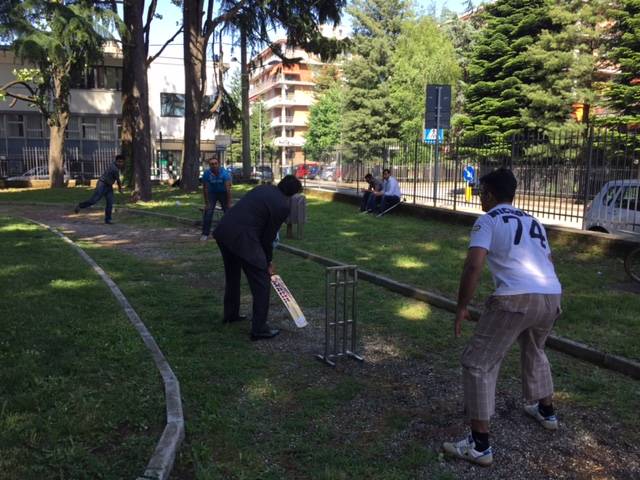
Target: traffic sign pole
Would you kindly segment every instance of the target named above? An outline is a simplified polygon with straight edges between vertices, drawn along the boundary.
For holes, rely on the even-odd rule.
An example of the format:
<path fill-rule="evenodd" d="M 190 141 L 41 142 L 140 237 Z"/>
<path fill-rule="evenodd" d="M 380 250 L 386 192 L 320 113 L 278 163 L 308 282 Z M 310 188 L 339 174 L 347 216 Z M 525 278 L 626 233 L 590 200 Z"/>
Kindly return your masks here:
<path fill-rule="evenodd" d="M 441 87 L 437 87 L 436 124 L 435 152 L 434 161 L 434 173 L 433 177 L 434 181 L 433 192 L 433 197 L 434 207 L 437 206 L 437 189 L 438 177 L 439 143 L 440 116 L 441 112 Z"/>

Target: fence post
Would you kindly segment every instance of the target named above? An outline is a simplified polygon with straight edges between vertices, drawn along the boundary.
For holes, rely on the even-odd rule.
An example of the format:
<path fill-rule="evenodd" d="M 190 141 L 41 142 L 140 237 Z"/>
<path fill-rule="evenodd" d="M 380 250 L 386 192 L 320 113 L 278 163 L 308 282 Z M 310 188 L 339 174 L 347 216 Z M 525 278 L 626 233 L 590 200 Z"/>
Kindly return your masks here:
<path fill-rule="evenodd" d="M 303 185 L 306 190 L 307 184 L 307 166 L 306 157 L 306 153 L 303 149 Z"/>
<path fill-rule="evenodd" d="M 586 227 L 586 207 L 588 202 L 590 185 L 591 166 L 592 162 L 593 146 L 593 127 L 589 127 L 587 135 L 588 135 L 587 140 L 588 155 L 587 156 L 587 166 L 585 178 L 584 193 L 583 207 L 582 214 L 582 229 L 584 230 Z"/>
<path fill-rule="evenodd" d="M 459 174 L 461 170 L 458 152 L 458 139 L 455 139 L 454 156 L 454 185 L 453 206 L 453 210 L 456 211 L 457 209 L 457 189 Z M 465 201 L 466 199 L 466 191 L 465 193 Z"/>
<path fill-rule="evenodd" d="M 418 178 L 417 180 L 418 174 L 417 176 L 418 168 L 418 148 L 419 140 L 415 140 L 414 151 L 414 164 L 413 187 L 413 202 L 414 206 L 416 204 L 417 190 L 417 184 Z"/>

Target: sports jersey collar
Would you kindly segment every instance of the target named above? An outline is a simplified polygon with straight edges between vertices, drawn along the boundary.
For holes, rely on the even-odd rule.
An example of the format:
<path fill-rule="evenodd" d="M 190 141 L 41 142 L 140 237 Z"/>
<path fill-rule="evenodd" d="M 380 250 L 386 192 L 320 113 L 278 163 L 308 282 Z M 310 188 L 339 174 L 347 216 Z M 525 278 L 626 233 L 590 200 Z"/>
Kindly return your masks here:
<path fill-rule="evenodd" d="M 493 207 L 493 208 L 486 212 L 487 214 L 497 209 L 502 208 L 506 208 L 504 207 L 511 208 L 515 208 L 512 203 L 503 202 Z"/>

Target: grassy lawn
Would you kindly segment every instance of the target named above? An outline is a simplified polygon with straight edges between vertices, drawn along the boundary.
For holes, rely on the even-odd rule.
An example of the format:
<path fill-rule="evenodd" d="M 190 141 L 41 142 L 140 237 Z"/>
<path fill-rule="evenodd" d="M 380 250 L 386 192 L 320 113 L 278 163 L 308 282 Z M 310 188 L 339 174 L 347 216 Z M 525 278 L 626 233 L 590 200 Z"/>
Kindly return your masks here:
<path fill-rule="evenodd" d="M 468 242 L 468 228 L 436 221 L 430 221 L 390 215 L 379 219 L 357 214 L 355 206 L 318 199 L 311 196 L 308 200 L 308 220 L 303 241 L 287 240 L 290 244 L 367 269 L 422 288 L 440 293 L 455 300 L 460 273 Z M 613 258 L 595 246 L 588 250 L 577 248 L 574 244 L 552 244 L 557 271 L 564 289 L 563 314 L 556 327 L 556 333 L 586 343 L 604 351 L 640 360 L 640 345 L 636 340 L 640 335 L 640 295 L 620 290 L 615 286 L 627 281 L 621 258 Z M 176 188 L 160 187 L 154 192 L 154 202 L 135 207 L 196 219 L 200 216 L 201 193 L 185 194 Z M 0 193 L 0 199 L 58 201 L 64 196 L 61 192 L 40 191 Z M 475 302 L 480 303 L 492 290 L 491 278 L 486 270 Z M 234 187 L 235 196 L 241 195 L 251 187 L 240 185 Z M 75 197 L 78 193 L 71 191 L 67 194 Z"/>
<path fill-rule="evenodd" d="M 133 478 L 142 473 L 152 453 L 164 423 L 164 402 L 160 379 L 142 342 L 106 286 L 76 252 L 48 231 L 16 219 L 0 216 L 0 313 L 0 365 L 0 475 L 3 479 L 82 478 L 120 479 Z"/>
<path fill-rule="evenodd" d="M 367 363 L 343 362 L 335 371 L 312 358 L 321 348 L 320 340 L 309 336 L 312 329 L 296 330 L 290 325 L 275 342 L 248 342 L 248 324 L 221 325 L 222 263 L 214 244 L 195 241 L 168 241 L 162 244 L 163 255 L 152 255 L 150 247 L 136 257 L 115 246 L 105 248 L 86 241 L 81 245 L 115 280 L 153 334 L 180 381 L 186 420 L 186 439 L 178 457 L 172 479 L 310 479 L 317 480 L 366 479 L 394 480 L 459 478 L 456 472 L 468 472 L 467 466 L 441 461 L 434 446 L 461 424 L 459 356 L 473 326 L 465 325 L 463 339 L 453 340 L 451 314 L 362 282 L 359 286 L 359 316 Z M 10 253 L 2 266 L 3 293 L 13 287 L 17 296 L 2 299 L 2 311 L 8 311 L 13 321 L 0 324 L 10 342 L 1 346 L 4 364 L 22 370 L 13 374 L 2 372 L 2 421 L 0 466 L 18 478 L 132 478 L 147 461 L 163 422 L 160 379 L 147 375 L 152 368 L 137 336 L 98 279 L 67 246 L 39 228 L 5 219 L 0 231 L 4 249 Z M 592 420 L 601 418 L 616 434 L 616 445 L 635 445 L 640 442 L 639 383 L 551 352 L 561 418 L 581 435 L 595 435 Z M 314 326 L 322 318 L 324 268 L 277 251 L 275 263 Z M 515 351 L 507 357 L 498 388 L 499 397 L 518 398 L 518 357 Z M 142 229 L 172 225 L 163 220 L 120 215 L 116 227 Z M 497 448 L 506 454 L 505 432 L 519 427 L 519 418 L 497 415 Z M 551 441 L 546 432 L 538 431 L 529 439 L 532 452 Z M 328 204 L 311 201 L 312 223 Z M 580 452 L 565 451 L 570 461 L 580 461 Z M 105 469 L 97 476 L 92 461 Z M 61 375 L 71 380 L 50 382 Z M 64 348 L 53 340 L 63 337 Z M 7 394 L 5 385 L 17 385 Z M 22 401 L 27 407 L 13 408 Z M 33 350 L 44 352 L 34 358 Z"/>
<path fill-rule="evenodd" d="M 351 363 L 335 371 L 317 362 L 312 354 L 321 350 L 319 342 L 309 351 L 295 347 L 303 335 L 290 326 L 290 345 L 275 349 L 270 343 L 256 344 L 247 341 L 248 325 L 222 326 L 221 313 L 222 264 L 215 245 L 195 243 L 165 246 L 171 254 L 160 260 L 144 260 L 110 249 L 84 244 L 91 255 L 113 276 L 152 331 L 180 379 L 187 422 L 187 438 L 176 463 L 175 478 L 222 479 L 274 479 L 292 478 L 325 480 L 363 478 L 406 480 L 418 478 L 456 479 L 426 439 L 417 434 L 397 443 L 392 455 L 385 455 L 391 438 L 403 438 L 414 421 L 454 423 L 461 417 L 454 401 L 445 413 L 450 416 L 442 421 L 427 410 L 395 398 L 405 387 L 402 376 L 369 374 Z M 466 325 L 464 339 L 452 340 L 452 315 L 361 282 L 359 288 L 359 311 L 362 335 L 371 342 L 378 338 L 390 353 L 377 363 L 382 371 L 396 362 L 416 362 L 435 371 L 442 384 L 459 383 L 458 358 L 473 326 Z M 616 425 L 624 425 L 619 434 L 627 441 L 635 443 L 640 420 L 637 415 L 640 386 L 631 380 L 551 352 L 560 408 L 586 409 L 594 408 Z M 307 314 L 317 323 L 323 306 L 323 267 L 277 251 L 275 263 Z M 502 392 L 518 384 L 518 355 L 514 351 L 505 364 L 499 388 Z M 148 226 L 150 221 L 125 216 L 125 223 Z M 438 395 L 437 391 L 426 389 L 420 395 Z M 369 351 L 364 354 L 370 362 L 376 354 Z M 445 400 L 432 399 L 438 405 Z M 451 390 L 443 395 L 457 395 Z M 155 225 L 168 225 L 160 220 Z"/>

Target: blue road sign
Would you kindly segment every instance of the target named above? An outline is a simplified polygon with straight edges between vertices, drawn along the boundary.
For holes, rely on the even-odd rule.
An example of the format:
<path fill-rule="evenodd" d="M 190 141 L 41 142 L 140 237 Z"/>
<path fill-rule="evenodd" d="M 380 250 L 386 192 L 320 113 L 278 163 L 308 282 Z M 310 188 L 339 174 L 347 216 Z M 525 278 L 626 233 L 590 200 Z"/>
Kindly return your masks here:
<path fill-rule="evenodd" d="M 475 178 L 475 168 L 469 165 L 464 168 L 463 173 L 463 180 L 467 182 L 473 182 Z"/>
<path fill-rule="evenodd" d="M 437 129 L 434 128 L 430 129 L 425 129 L 424 132 L 424 143 L 431 144 L 435 144 L 436 140 L 436 130 Z M 438 143 L 443 143 L 444 139 L 444 129 L 439 129 L 438 136 Z"/>

